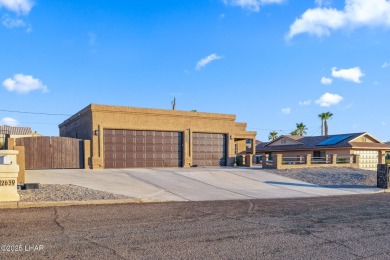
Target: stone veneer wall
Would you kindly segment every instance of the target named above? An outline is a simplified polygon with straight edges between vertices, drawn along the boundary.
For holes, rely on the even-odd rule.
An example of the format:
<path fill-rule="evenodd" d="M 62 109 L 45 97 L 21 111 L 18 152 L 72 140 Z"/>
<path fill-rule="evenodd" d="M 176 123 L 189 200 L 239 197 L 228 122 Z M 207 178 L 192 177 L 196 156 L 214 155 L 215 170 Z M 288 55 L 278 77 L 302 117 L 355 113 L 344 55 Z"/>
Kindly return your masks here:
<path fill-rule="evenodd" d="M 378 164 L 377 169 L 377 187 L 379 188 L 388 189 L 389 187 L 389 165 L 385 164 Z"/>

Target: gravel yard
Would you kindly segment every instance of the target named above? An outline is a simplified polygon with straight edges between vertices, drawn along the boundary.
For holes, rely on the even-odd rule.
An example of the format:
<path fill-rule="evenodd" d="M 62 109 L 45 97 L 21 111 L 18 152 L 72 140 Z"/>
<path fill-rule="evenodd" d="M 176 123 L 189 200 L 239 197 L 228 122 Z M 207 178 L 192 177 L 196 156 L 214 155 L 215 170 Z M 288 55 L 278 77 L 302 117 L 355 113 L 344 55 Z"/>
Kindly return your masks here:
<path fill-rule="evenodd" d="M 104 200 L 127 199 L 133 199 L 127 196 L 110 193 L 105 192 L 86 188 L 74 185 L 68 185 L 46 184 L 41 184 L 39 189 L 18 190 L 20 197 L 20 202 L 32 202 L 55 201 L 75 201 L 98 200 Z"/>
<path fill-rule="evenodd" d="M 338 168 L 334 167 L 332 168 L 325 167 L 321 168 L 313 168 L 291 169 L 285 169 L 281 170 L 273 169 L 264 169 L 265 171 L 298 180 L 327 187 L 336 188 L 361 188 L 376 187 L 377 182 L 376 177 L 376 171 L 363 170 L 359 169 L 351 168 Z"/>

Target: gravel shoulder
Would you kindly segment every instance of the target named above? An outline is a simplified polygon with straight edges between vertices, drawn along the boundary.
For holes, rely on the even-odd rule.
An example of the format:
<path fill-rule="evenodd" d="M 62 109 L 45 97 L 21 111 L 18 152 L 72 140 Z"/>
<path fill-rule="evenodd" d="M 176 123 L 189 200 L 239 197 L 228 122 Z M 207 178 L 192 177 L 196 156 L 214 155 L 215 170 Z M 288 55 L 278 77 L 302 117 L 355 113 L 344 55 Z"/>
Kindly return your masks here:
<path fill-rule="evenodd" d="M 372 171 L 352 168 L 342 168 L 334 167 L 330 168 L 326 167 L 321 167 L 317 168 L 312 168 L 290 169 L 263 169 L 264 171 L 276 174 L 298 180 L 326 187 L 335 188 L 371 188 L 376 187 L 377 181 L 377 176 L 376 171 Z"/>
<path fill-rule="evenodd" d="M 109 200 L 130 199 L 134 199 L 127 196 L 105 192 L 73 185 L 44 184 L 41 184 L 39 189 L 18 190 L 20 197 L 20 202 L 42 202 L 53 201 L 57 202 L 60 201 L 78 201 L 101 200 Z"/>

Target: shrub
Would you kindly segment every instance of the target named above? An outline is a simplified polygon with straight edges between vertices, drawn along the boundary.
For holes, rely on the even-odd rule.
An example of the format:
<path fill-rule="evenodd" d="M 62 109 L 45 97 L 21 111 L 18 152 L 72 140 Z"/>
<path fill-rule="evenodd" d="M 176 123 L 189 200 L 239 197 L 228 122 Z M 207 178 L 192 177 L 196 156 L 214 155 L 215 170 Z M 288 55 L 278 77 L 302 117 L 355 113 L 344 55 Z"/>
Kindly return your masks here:
<path fill-rule="evenodd" d="M 346 163 L 347 161 L 347 159 L 345 158 L 338 158 L 337 162 L 340 163 Z"/>

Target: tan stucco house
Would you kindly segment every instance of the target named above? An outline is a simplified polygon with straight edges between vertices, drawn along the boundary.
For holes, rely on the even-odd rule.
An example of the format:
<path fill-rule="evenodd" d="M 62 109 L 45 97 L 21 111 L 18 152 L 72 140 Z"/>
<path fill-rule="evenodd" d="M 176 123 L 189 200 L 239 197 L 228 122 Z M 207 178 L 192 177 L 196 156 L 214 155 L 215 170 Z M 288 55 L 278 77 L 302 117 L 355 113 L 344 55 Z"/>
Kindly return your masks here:
<path fill-rule="evenodd" d="M 59 125 L 60 136 L 90 140 L 91 148 L 91 154 L 89 162 L 91 168 L 118 168 L 141 167 L 179 167 L 202 166 L 233 166 L 237 155 L 247 155 L 247 140 L 254 144 L 256 132 L 246 132 L 246 123 L 235 122 L 236 115 L 156 109 L 91 104 L 86 107 Z M 252 146 L 251 154 L 255 154 L 255 145 Z"/>
<path fill-rule="evenodd" d="M 390 145 L 382 142 L 368 133 L 355 133 L 324 136 L 289 136 L 291 135 L 282 136 L 270 142 L 257 145 L 256 150 L 256 154 L 262 154 L 267 155 L 272 159 L 276 154 L 280 154 L 285 158 L 289 158 L 291 161 L 293 157 L 301 158 L 310 155 L 313 160 L 319 160 L 322 158 L 331 158 L 334 154 L 339 158 L 345 158 L 351 155 L 359 155 L 358 167 L 363 169 L 372 170 L 377 170 L 377 163 L 383 163 L 390 152 Z"/>

